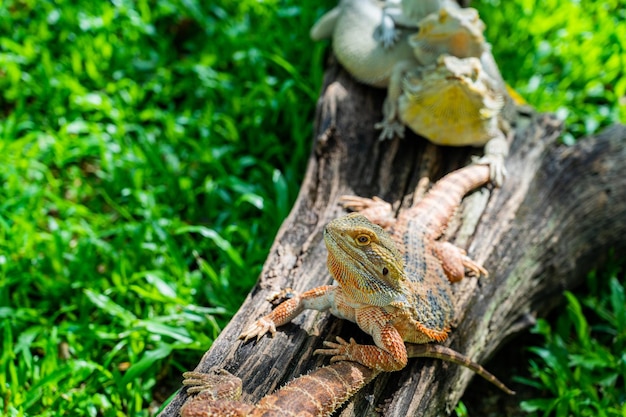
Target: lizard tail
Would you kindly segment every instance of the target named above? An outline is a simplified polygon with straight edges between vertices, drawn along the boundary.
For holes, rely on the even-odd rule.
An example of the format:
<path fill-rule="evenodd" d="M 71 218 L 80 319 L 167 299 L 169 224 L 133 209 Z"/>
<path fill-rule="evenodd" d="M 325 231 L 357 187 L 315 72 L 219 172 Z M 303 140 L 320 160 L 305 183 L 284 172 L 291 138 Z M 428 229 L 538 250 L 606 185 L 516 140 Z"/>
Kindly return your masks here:
<path fill-rule="evenodd" d="M 426 194 L 422 200 L 417 203 L 411 210 L 421 215 L 419 221 L 437 236 L 441 233 L 459 205 L 465 195 L 474 189 L 489 182 L 490 178 L 490 170 L 488 165 L 474 164 L 454 171 L 448 174 L 438 181 Z"/>
<path fill-rule="evenodd" d="M 492 374 L 484 368 L 467 357 L 452 349 L 441 345 L 431 344 L 423 344 L 419 345 L 415 344 L 407 345 L 407 348 L 409 357 L 424 357 L 435 358 L 454 363 L 465 367 L 471 370 L 496 386 L 507 394 L 513 395 L 516 393 L 505 385 Z"/>
<path fill-rule="evenodd" d="M 257 405 L 258 410 L 267 410 L 267 415 L 285 415 L 328 416 L 363 387 L 375 378 L 380 372 L 355 362 L 341 361 L 318 369 L 309 374 L 301 376 L 291 381 L 271 395 L 264 397 Z M 284 411 L 294 411 L 289 413 Z"/>

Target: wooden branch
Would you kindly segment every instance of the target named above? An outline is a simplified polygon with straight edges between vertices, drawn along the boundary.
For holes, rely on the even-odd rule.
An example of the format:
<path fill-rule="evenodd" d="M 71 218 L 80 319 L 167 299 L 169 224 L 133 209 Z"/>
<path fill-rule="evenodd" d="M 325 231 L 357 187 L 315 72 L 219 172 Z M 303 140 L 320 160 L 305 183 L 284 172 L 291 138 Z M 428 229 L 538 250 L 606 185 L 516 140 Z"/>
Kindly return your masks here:
<path fill-rule="evenodd" d="M 504 342 L 532 324 L 536 316 L 544 314 L 561 299 L 562 290 L 574 288 L 611 247 L 622 249 L 626 246 L 626 180 L 623 174 L 626 163 L 626 126 L 614 126 L 596 137 L 584 138 L 573 148 L 555 144 L 562 127 L 552 116 L 529 112 L 519 115 L 515 125 L 516 134 L 507 163 L 508 175 L 501 189 L 482 189 L 467 197 L 445 236 L 467 251 L 490 271 L 490 278 L 468 278 L 455 285 L 457 300 L 455 328 L 446 344 L 482 363 Z M 324 313 L 307 311 L 290 324 L 280 328 L 274 338 L 264 337 L 258 342 L 242 343 L 236 339 L 244 327 L 271 310 L 266 298 L 286 286 L 300 292 L 330 282 L 322 233 L 325 223 L 344 213 L 337 200 L 342 194 L 377 195 L 394 204 L 394 208 L 407 207 L 424 192 L 428 183 L 469 162 L 470 156 L 482 153 L 479 149 L 437 147 L 412 134 L 405 139 L 380 142 L 372 125 L 380 119 L 384 92 L 356 83 L 335 64 L 326 73 L 325 85 L 318 106 L 315 142 L 302 187 L 294 208 L 277 235 L 258 283 L 233 319 L 204 356 L 196 370 L 205 371 L 212 367 L 222 367 L 243 379 L 244 400 L 255 401 L 291 379 L 327 363 L 328 358 L 313 356 L 312 352 L 337 335 L 371 344 L 371 339 L 355 326 Z M 412 360 L 402 372 L 381 375 L 342 409 L 340 416 L 360 416 L 382 406 L 384 415 L 436 416 L 451 412 L 473 375 L 465 369 L 434 359 Z M 180 392 L 161 415 L 175 417 L 187 394 Z M 498 377 L 507 370 L 491 369 Z"/>

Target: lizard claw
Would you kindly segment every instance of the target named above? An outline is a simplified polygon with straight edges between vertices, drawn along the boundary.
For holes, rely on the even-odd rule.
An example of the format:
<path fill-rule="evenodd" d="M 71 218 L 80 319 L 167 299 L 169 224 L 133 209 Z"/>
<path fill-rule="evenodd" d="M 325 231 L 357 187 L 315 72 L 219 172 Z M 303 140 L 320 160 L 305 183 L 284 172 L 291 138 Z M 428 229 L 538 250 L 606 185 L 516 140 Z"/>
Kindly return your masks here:
<path fill-rule="evenodd" d="M 239 339 L 243 339 L 245 342 L 255 337 L 257 341 L 264 335 L 269 331 L 273 338 L 276 332 L 276 325 L 272 320 L 262 317 L 254 323 L 249 326 L 240 334 Z"/>
<path fill-rule="evenodd" d="M 289 287 L 268 296 L 266 300 L 272 304 L 276 306 L 287 300 L 299 296 L 292 288 Z"/>
<path fill-rule="evenodd" d="M 478 277 L 482 276 L 486 277 L 490 276 L 488 272 L 484 267 L 465 255 L 464 254 L 462 258 L 463 266 L 466 268 L 475 276 Z"/>
<path fill-rule="evenodd" d="M 398 137 L 403 138 L 404 136 L 405 127 L 401 122 L 384 120 L 375 124 L 375 128 L 382 130 L 379 136 L 379 140 L 382 141 L 389 139 L 390 140 L 397 136 Z"/>
<path fill-rule="evenodd" d="M 224 369 L 213 370 L 213 369 L 206 373 L 191 371 L 183 373 L 184 380 L 182 384 L 188 387 L 187 392 L 190 394 L 196 394 L 201 392 L 212 399 L 216 399 L 227 396 L 226 390 L 230 389 L 236 393 L 238 388 L 241 392 L 241 380 Z"/>
<path fill-rule="evenodd" d="M 380 24 L 376 28 L 374 32 L 374 39 L 379 42 L 380 42 L 384 49 L 388 49 L 394 46 L 399 39 L 400 35 L 400 31 L 395 28 L 395 22 L 389 16 L 385 16 Z"/>
<path fill-rule="evenodd" d="M 490 171 L 490 179 L 497 187 L 501 187 L 504 181 L 506 174 L 506 170 L 504 161 L 504 157 L 499 155 L 485 155 L 479 158 L 474 158 L 473 163 L 485 165 L 489 165 Z"/>
<path fill-rule="evenodd" d="M 191 371 L 183 373 L 184 379 L 182 383 L 183 385 L 188 387 L 188 394 L 197 393 L 204 390 L 208 388 L 210 384 L 210 375 L 203 373 Z"/>
<path fill-rule="evenodd" d="M 503 121 L 501 122 L 505 124 L 502 126 L 503 132 L 507 132 L 506 136 L 501 133 L 496 135 L 485 144 L 484 152 L 484 156 L 475 159 L 473 163 L 489 165 L 490 171 L 490 180 L 498 187 L 502 186 L 506 173 L 505 164 L 505 158 L 508 153 L 508 144 L 510 133 L 510 129 L 507 122 Z"/>
<path fill-rule="evenodd" d="M 358 346 L 355 340 L 352 337 L 349 342 L 338 336 L 336 338 L 337 342 L 325 341 L 322 344 L 329 349 L 318 349 L 314 351 L 314 354 L 326 355 L 331 356 L 330 362 L 333 363 L 339 361 L 352 361 L 353 355 L 352 353 L 354 348 Z"/>
<path fill-rule="evenodd" d="M 379 42 L 380 42 L 384 49 L 389 49 L 394 46 L 397 42 L 400 36 L 400 32 L 393 27 L 387 27 L 382 24 L 375 29 L 374 35 L 374 39 Z"/>

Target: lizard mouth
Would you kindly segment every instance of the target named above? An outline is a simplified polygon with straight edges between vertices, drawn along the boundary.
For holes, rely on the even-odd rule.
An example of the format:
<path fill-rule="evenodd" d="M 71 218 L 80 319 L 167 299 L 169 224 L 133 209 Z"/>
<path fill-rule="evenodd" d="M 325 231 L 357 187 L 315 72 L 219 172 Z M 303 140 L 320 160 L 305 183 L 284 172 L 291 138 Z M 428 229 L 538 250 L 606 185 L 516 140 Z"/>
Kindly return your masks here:
<path fill-rule="evenodd" d="M 459 76 L 451 75 L 446 76 L 446 78 L 447 81 L 452 81 L 459 82 L 463 80 L 463 77 Z"/>
<path fill-rule="evenodd" d="M 349 247 L 342 239 L 339 239 L 335 236 L 340 233 L 331 231 L 327 228 L 324 228 L 324 234 L 325 242 L 330 252 L 329 246 L 332 246 L 334 250 L 335 248 L 340 250 L 352 259 L 356 260 L 354 256 L 353 256 Z M 345 248 L 348 247 L 348 250 Z"/>

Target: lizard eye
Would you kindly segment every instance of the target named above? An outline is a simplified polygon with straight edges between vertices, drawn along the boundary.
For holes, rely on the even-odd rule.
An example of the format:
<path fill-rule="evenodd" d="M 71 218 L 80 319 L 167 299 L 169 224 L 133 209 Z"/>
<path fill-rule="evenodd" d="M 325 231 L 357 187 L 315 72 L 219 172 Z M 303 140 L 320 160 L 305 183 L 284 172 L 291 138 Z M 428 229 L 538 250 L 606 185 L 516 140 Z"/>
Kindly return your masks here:
<path fill-rule="evenodd" d="M 384 267 L 383 266 L 382 272 L 383 276 L 386 276 L 389 272 L 388 268 Z"/>
<path fill-rule="evenodd" d="M 364 246 L 369 244 L 371 240 L 369 236 L 367 235 L 360 235 L 356 237 L 355 242 L 356 240 L 357 245 Z"/>

